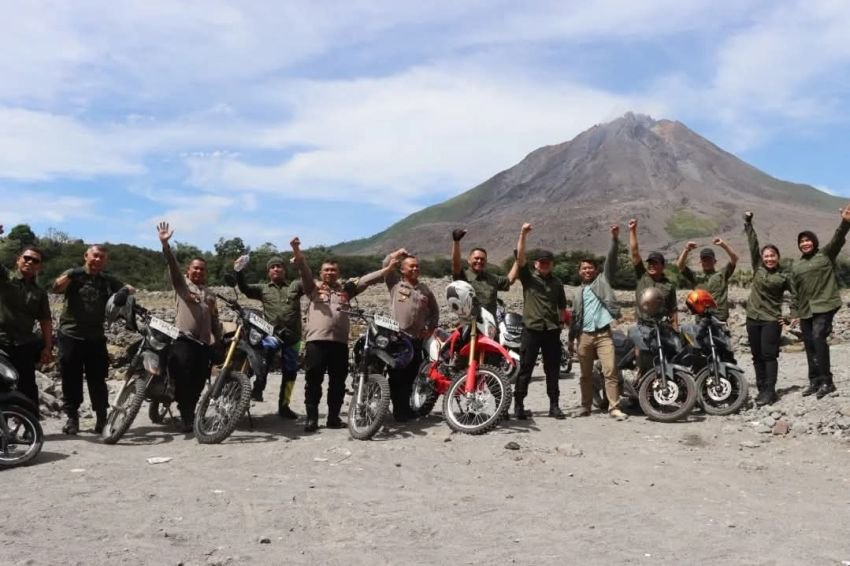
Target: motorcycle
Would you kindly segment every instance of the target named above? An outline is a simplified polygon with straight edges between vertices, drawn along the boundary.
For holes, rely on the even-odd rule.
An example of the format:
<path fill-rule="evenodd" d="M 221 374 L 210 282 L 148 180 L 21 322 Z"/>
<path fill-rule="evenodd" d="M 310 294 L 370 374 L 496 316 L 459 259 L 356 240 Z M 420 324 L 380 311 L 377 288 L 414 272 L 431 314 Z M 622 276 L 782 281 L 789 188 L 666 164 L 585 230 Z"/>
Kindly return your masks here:
<path fill-rule="evenodd" d="M 30 399 L 17 390 L 18 373 L 6 352 L 0 349 L 0 469 L 24 465 L 32 461 L 42 450 L 44 439 L 43 431 L 38 419 L 38 408 Z"/>
<path fill-rule="evenodd" d="M 149 400 L 149 415 L 152 422 L 161 425 L 174 399 L 174 379 L 169 375 L 167 361 L 172 344 L 181 335 L 188 339 L 192 338 L 179 332 L 174 325 L 156 317 L 135 302 L 134 298 L 122 290 L 115 294 L 107 307 L 107 320 L 124 319 L 126 329 L 139 333 L 142 337 L 127 349 L 131 354 L 124 382 L 111 406 L 102 435 L 105 444 L 116 444 L 132 424 L 145 400 Z"/>
<path fill-rule="evenodd" d="M 521 344 L 521 338 L 523 326 L 521 314 L 507 311 L 500 299 L 497 306 L 496 318 L 498 322 L 498 336 L 500 344 L 508 351 L 515 362 L 513 373 L 509 375 L 511 384 L 515 384 L 519 367 Z M 560 369 L 561 376 L 567 375 L 572 372 L 573 358 L 569 351 L 568 331 L 571 313 L 567 311 L 565 319 L 562 323 Z"/>
<path fill-rule="evenodd" d="M 410 401 L 411 409 L 420 416 L 425 416 L 431 412 L 439 396 L 443 395 L 443 415 L 452 430 L 468 434 L 482 434 L 494 428 L 507 413 L 512 397 L 508 373 L 515 373 L 516 363 L 510 353 L 500 344 L 479 330 L 479 325 L 485 325 L 484 319 L 490 314 L 476 306 L 469 322 L 460 324 L 451 334 L 440 328 L 422 345 L 429 357 L 422 364 L 414 381 Z M 484 363 L 484 359 L 496 357 L 501 361 L 499 366 Z"/>
<path fill-rule="evenodd" d="M 216 297 L 237 315 L 237 326 L 235 331 L 225 334 L 222 339 L 226 349 L 225 358 L 215 378 L 211 377 L 198 402 L 193 426 L 196 439 L 203 444 L 220 443 L 234 431 L 242 415 L 247 413 L 250 421 L 251 384 L 248 374 L 265 377 L 269 372 L 268 360 L 272 354 L 281 350 L 283 346 L 282 340 L 275 335 L 273 325 L 266 320 L 260 311 L 242 306 L 236 298 L 232 299 L 216 293 Z M 224 277 L 227 285 L 235 288 L 235 279 L 229 274 Z"/>
<path fill-rule="evenodd" d="M 696 291 L 686 302 L 691 311 L 697 318 L 697 324 L 682 325 L 682 333 L 694 353 L 692 369 L 696 376 L 696 385 L 698 393 L 698 403 L 706 414 L 723 416 L 731 414 L 739 410 L 748 397 L 749 386 L 743 370 L 738 366 L 729 339 L 729 334 L 725 324 L 715 316 L 713 308 L 704 308 L 699 299 L 714 304 L 713 298 L 705 291 Z"/>
<path fill-rule="evenodd" d="M 675 331 L 667 316 L 654 319 L 640 321 L 635 328 L 644 344 L 638 354 L 633 339 L 619 331 L 613 331 L 612 336 L 615 348 L 615 370 L 619 383 L 621 399 L 630 402 L 637 400 L 642 411 L 648 418 L 661 422 L 672 422 L 685 418 L 693 409 L 697 399 L 697 388 L 691 368 L 694 356 L 692 351 L 684 346 L 681 335 Z M 593 368 L 594 405 L 602 411 L 609 409 L 600 362 L 596 360 Z M 650 357 L 653 366 L 648 367 Z M 647 367 L 642 372 L 640 367 Z"/>
<path fill-rule="evenodd" d="M 351 352 L 350 372 L 352 376 L 353 386 L 348 412 L 348 426 L 351 437 L 360 440 L 370 440 L 381 427 L 389 411 L 390 391 L 386 370 L 400 368 L 408 364 L 413 357 L 413 344 L 410 336 L 400 330 L 400 325 L 395 319 L 378 314 L 370 315 L 359 309 L 353 308 L 346 311 L 352 316 L 362 321 L 365 325 L 365 330 L 356 341 Z"/>

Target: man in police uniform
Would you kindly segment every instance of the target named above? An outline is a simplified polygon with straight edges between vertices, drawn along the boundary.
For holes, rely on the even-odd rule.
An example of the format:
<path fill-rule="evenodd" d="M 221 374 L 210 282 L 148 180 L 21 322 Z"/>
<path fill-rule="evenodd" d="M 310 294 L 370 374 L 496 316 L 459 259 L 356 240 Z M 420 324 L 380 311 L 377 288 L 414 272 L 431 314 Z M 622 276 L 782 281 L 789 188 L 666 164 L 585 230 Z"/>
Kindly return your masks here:
<path fill-rule="evenodd" d="M 7 353 L 19 376 L 18 389 L 38 406 L 39 400 L 35 374 L 36 363 L 47 364 L 52 360 L 52 322 L 47 292 L 36 284 L 36 278 L 42 266 L 43 256 L 40 250 L 33 246 L 25 246 L 16 259 L 16 270 L 12 273 L 4 266 L 0 265 L 0 348 Z M 40 327 L 41 338 L 34 331 L 34 325 L 37 320 Z M 0 234 L 4 231 L 0 225 Z"/>
<path fill-rule="evenodd" d="M 79 432 L 79 422 L 78 411 L 83 399 L 83 377 L 87 381 L 90 400 L 97 419 L 94 432 L 100 435 L 105 425 L 108 406 L 108 390 L 106 384 L 108 369 L 108 357 L 104 327 L 106 303 L 110 296 L 125 286 L 122 282 L 104 271 L 108 261 L 108 252 L 103 245 L 92 245 L 84 253 L 84 266 L 67 270 L 54 281 L 52 293 L 64 295 L 64 307 L 60 316 L 58 340 L 59 350 L 59 362 L 67 421 L 62 431 L 71 436 Z M 135 292 L 132 287 L 127 286 L 130 293 Z"/>
<path fill-rule="evenodd" d="M 303 294 L 303 285 L 300 279 L 287 284 L 284 261 L 281 257 L 275 256 L 268 259 L 267 266 L 268 281 L 263 284 L 248 285 L 245 281 L 244 271 L 240 270 L 236 272 L 238 288 L 248 297 L 262 302 L 264 315 L 274 326 L 276 334 L 283 340 L 284 346 L 281 354 L 282 360 L 281 367 L 282 379 L 278 404 L 278 414 L 283 418 L 296 420 L 299 416 L 289 407 L 298 367 L 298 355 L 300 350 L 302 329 L 300 299 Z M 256 378 L 252 395 L 255 400 L 262 401 L 262 394 L 266 384 L 266 379 Z"/>
<path fill-rule="evenodd" d="M 452 248 L 452 279 L 466 281 L 470 283 L 475 291 L 477 300 L 482 307 L 490 312 L 495 318 L 496 312 L 498 291 L 509 291 L 512 282 L 507 277 L 498 275 L 487 271 L 487 253 L 484 248 L 476 247 L 472 249 L 467 259 L 468 268 L 464 270 L 461 265 L 461 256 L 460 241 L 468 231 L 461 229 L 457 229 L 452 232 L 453 241 Z"/>
<path fill-rule="evenodd" d="M 401 277 L 393 270 L 384 277 L 389 291 L 392 314 L 402 330 L 413 338 L 414 355 L 410 363 L 403 368 L 389 370 L 389 380 L 394 419 L 398 422 L 405 422 L 415 417 L 410 407 L 410 400 L 412 385 L 422 361 L 422 342 L 437 328 L 439 321 L 439 307 L 432 291 L 423 283 L 419 282 L 420 271 L 418 257 L 409 254 L 403 248 L 387 256 L 384 261 L 385 266 L 400 262 Z"/>

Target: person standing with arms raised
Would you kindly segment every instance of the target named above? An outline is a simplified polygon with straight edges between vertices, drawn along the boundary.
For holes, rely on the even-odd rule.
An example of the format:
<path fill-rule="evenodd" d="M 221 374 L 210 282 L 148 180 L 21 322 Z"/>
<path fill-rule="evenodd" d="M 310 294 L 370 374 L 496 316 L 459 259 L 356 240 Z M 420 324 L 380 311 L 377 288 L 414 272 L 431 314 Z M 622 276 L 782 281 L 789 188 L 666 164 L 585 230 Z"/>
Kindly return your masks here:
<path fill-rule="evenodd" d="M 467 269 L 463 269 L 461 263 L 461 255 L 460 240 L 466 235 L 467 231 L 463 229 L 455 229 L 452 233 L 452 279 L 467 281 L 472 285 L 480 305 L 496 317 L 498 291 L 509 291 L 512 282 L 508 277 L 497 275 L 487 270 L 488 260 L 486 249 L 480 247 L 473 247 L 467 259 Z"/>

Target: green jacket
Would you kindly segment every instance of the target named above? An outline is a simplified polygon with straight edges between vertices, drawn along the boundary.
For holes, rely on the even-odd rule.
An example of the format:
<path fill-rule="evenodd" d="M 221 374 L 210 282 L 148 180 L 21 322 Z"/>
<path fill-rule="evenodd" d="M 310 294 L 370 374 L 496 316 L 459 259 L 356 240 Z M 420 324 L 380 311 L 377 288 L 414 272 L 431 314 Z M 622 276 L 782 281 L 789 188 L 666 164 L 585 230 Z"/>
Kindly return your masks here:
<path fill-rule="evenodd" d="M 794 261 L 791 268 L 792 283 L 796 293 L 797 316 L 803 319 L 810 318 L 814 315 L 828 312 L 838 309 L 842 304 L 835 272 L 835 262 L 838 254 L 845 243 L 847 233 L 850 228 L 850 222 L 842 221 L 829 243 L 810 256 L 803 256 Z"/>
<path fill-rule="evenodd" d="M 90 340 L 99 340 L 104 338 L 105 307 L 109 297 L 123 287 L 123 283 L 111 275 L 102 272 L 95 275 L 85 274 L 72 279 L 64 291 L 64 307 L 60 316 L 59 331 L 63 334 L 73 338 Z M 69 270 L 62 274 L 67 274 Z"/>
<path fill-rule="evenodd" d="M 618 268 L 618 240 L 612 238 L 602 271 L 589 285 L 591 290 L 596 296 L 614 320 L 619 320 L 622 315 L 610 282 L 614 277 Z M 573 302 L 572 320 L 569 333 L 570 340 L 575 339 L 582 332 L 584 307 L 583 292 L 585 285 L 581 285 L 576 292 Z"/>
<path fill-rule="evenodd" d="M 0 265 L 0 344 L 7 344 L 11 345 L 31 342 L 37 339 L 34 327 L 36 321 L 51 320 L 51 315 L 47 292 L 36 284 L 33 280 L 27 280 L 23 278 L 19 271 L 10 272 L 5 266 Z"/>
<path fill-rule="evenodd" d="M 243 272 L 237 272 L 237 283 L 240 291 L 248 297 L 262 302 L 265 317 L 274 325 L 276 330 L 280 333 L 286 345 L 291 345 L 300 341 L 302 333 L 301 304 L 300 300 L 303 295 L 303 284 L 299 279 L 287 284 L 276 284 L 270 281 L 262 284 L 246 284 Z"/>
<path fill-rule="evenodd" d="M 539 272 L 530 268 L 528 262 L 519 269 L 519 279 L 523 287 L 523 325 L 526 329 L 538 331 L 551 330 L 559 330 L 561 326 L 561 311 L 566 308 L 566 297 L 561 280 L 553 275 L 542 276 Z"/>
<path fill-rule="evenodd" d="M 727 320 L 729 315 L 728 296 L 728 283 L 729 279 L 735 270 L 735 264 L 727 263 L 725 267 L 719 271 L 696 273 L 686 266 L 680 273 L 686 286 L 685 288 L 700 289 L 708 291 L 714 299 L 717 305 L 717 318 L 723 321 Z"/>
<path fill-rule="evenodd" d="M 656 281 L 647 273 L 644 263 L 635 264 L 635 271 L 637 282 L 635 296 L 635 303 L 636 319 L 642 320 L 646 318 L 642 313 L 639 306 L 640 297 L 643 291 L 650 287 L 657 287 L 664 297 L 665 307 L 668 315 L 676 312 L 677 308 L 676 286 L 663 274 L 660 280 Z"/>
<path fill-rule="evenodd" d="M 796 318 L 796 311 L 794 295 L 790 274 L 780 269 L 769 270 L 763 265 L 760 247 L 756 233 L 751 223 L 745 223 L 745 232 L 747 236 L 753 271 L 753 277 L 746 305 L 746 318 L 761 321 L 777 321 L 782 315 L 783 294 L 787 291 L 791 294 L 791 316 Z"/>
<path fill-rule="evenodd" d="M 469 282 L 475 291 L 477 300 L 481 306 L 495 316 L 497 304 L 497 295 L 498 291 L 508 291 L 510 288 L 510 282 L 506 277 L 498 275 L 485 271 L 480 274 L 475 273 L 472 269 L 466 269 L 457 274 L 453 274 L 453 280 L 461 280 Z"/>

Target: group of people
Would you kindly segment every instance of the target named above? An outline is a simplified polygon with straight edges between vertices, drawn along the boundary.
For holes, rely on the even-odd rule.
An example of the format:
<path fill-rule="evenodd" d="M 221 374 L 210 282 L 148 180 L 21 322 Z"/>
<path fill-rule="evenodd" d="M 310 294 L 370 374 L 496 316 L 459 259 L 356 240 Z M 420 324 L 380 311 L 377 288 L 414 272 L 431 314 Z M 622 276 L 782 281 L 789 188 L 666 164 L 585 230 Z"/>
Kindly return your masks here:
<path fill-rule="evenodd" d="M 340 415 L 348 370 L 349 302 L 371 285 L 383 282 L 387 286 L 390 311 L 404 332 L 413 337 L 415 355 L 407 367 L 390 370 L 392 411 L 396 422 L 414 419 L 409 403 L 411 388 L 422 359 L 422 340 L 431 335 L 440 322 L 436 296 L 420 279 L 419 259 L 402 247 L 386 256 L 380 269 L 356 279 L 341 280 L 338 261 L 324 260 L 316 280 L 301 251 L 299 237 L 290 241 L 298 277 L 288 282 L 284 258 L 276 256 L 267 260 L 267 282 L 249 284 L 237 269 L 237 285 L 247 297 L 261 301 L 266 317 L 284 342 L 278 413 L 283 419 L 299 418 L 290 405 L 303 340 L 304 349 L 306 432 L 317 431 L 324 376 L 328 375 L 326 427 L 344 428 Z M 775 403 L 780 337 L 784 324 L 799 324 L 807 355 L 809 384 L 802 394 L 823 397 L 835 391 L 827 342 L 835 313 L 841 305 L 835 262 L 850 229 L 850 205 L 841 210 L 841 222 L 830 242 L 821 248 L 814 232 L 802 231 L 796 239 L 800 255 L 786 270 L 781 267 L 779 249 L 773 244 L 760 247 L 750 211 L 743 218 L 754 272 L 746 305 L 746 327 L 754 365 L 759 405 Z M 498 295 L 519 280 L 523 291 L 523 326 L 520 359 L 512 416 L 518 420 L 530 417 L 524 403 L 538 355 L 542 354 L 550 417 L 563 420 L 559 388 L 560 336 L 568 302 L 562 281 L 553 274 L 555 255 L 542 249 L 529 258 L 526 242 L 533 226 L 525 222 L 520 229 L 513 266 L 505 277 L 488 270 L 486 249 L 473 247 L 463 267 L 461 257 L 462 228 L 452 231 L 452 279 L 468 282 L 480 306 L 495 315 Z M 65 297 L 56 339 L 66 418 L 63 432 L 77 435 L 85 379 L 96 420 L 94 432 L 101 433 L 105 425 L 109 403 L 106 383 L 108 363 L 104 325 L 107 299 L 119 290 L 136 291 L 106 272 L 109 251 L 100 244 L 88 247 L 81 266 L 63 272 L 49 290 Z M 168 370 L 175 378 L 175 395 L 184 431 L 191 431 L 195 407 L 212 368 L 212 346 L 221 340 L 222 332 L 214 294 L 207 287 L 207 261 L 195 256 L 182 270 L 169 244 L 174 231 L 163 221 L 156 227 L 176 297 L 176 326 L 182 334 L 172 346 Z M 619 225 L 611 225 L 609 250 L 601 267 L 592 256 L 579 260 L 580 285 L 574 292 L 569 333 L 569 351 L 577 356 L 581 370 L 579 417 L 590 416 L 593 396 L 592 373 L 595 359 L 600 361 L 611 418 L 628 418 L 621 410 L 611 325 L 622 317 L 611 283 L 618 269 Z M 35 368 L 53 361 L 53 325 L 46 291 L 35 282 L 45 256 L 36 246 L 26 246 L 18 253 L 14 271 L 0 265 L 0 346 L 19 373 L 19 390 L 38 404 Z M 718 237 L 712 243 L 726 252 L 729 261 L 719 270 L 714 250 L 708 246 L 699 252 L 701 271 L 697 274 L 688 267 L 688 254 L 699 246 L 688 241 L 676 262 L 685 286 L 710 292 L 717 304 L 715 316 L 724 321 L 729 317 L 728 286 L 739 256 Z M 678 323 L 676 287 L 665 274 L 666 261 L 662 252 L 651 251 L 644 262 L 638 243 L 638 220 L 628 221 L 630 258 L 637 278 L 636 301 L 647 288 L 656 288 L 663 298 L 663 312 L 675 327 Z M 256 380 L 252 396 L 261 401 L 266 383 Z M 309 299 L 302 328 L 301 297 Z M 781 310 L 787 293 L 790 305 L 789 318 Z"/>

